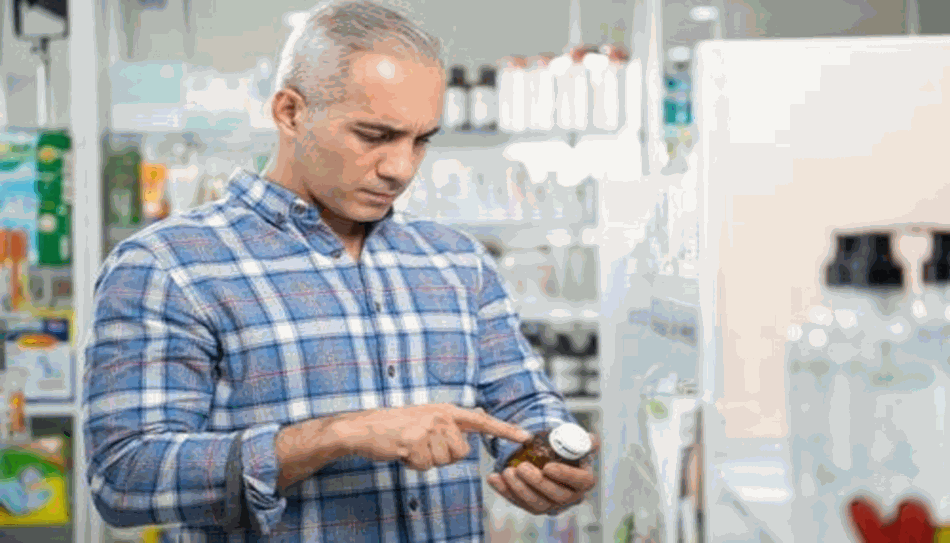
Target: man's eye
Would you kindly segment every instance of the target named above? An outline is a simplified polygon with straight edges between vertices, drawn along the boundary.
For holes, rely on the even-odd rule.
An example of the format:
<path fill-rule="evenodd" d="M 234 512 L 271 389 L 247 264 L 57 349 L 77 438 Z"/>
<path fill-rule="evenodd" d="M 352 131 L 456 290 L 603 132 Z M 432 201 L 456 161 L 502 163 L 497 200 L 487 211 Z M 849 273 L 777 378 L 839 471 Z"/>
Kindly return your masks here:
<path fill-rule="evenodd" d="M 420 138 L 416 140 L 416 144 L 420 146 L 426 146 L 430 144 L 431 142 L 431 136 L 427 136 L 429 137 Z"/>
<path fill-rule="evenodd" d="M 380 143 L 387 142 L 392 140 L 392 134 L 384 133 L 368 133 L 364 132 L 356 131 L 357 136 L 363 140 L 369 143 Z"/>

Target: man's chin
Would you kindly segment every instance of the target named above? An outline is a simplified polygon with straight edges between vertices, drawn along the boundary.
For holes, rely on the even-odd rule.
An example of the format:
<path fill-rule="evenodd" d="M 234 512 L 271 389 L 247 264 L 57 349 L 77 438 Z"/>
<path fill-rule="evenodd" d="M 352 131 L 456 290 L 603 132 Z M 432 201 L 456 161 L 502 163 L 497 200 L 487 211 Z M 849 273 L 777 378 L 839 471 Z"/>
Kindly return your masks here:
<path fill-rule="evenodd" d="M 351 217 L 353 221 L 365 223 L 370 223 L 379 221 L 385 218 L 390 212 L 393 206 L 391 205 L 384 208 L 382 207 L 376 207 L 360 206 L 359 210 L 353 210 Z"/>

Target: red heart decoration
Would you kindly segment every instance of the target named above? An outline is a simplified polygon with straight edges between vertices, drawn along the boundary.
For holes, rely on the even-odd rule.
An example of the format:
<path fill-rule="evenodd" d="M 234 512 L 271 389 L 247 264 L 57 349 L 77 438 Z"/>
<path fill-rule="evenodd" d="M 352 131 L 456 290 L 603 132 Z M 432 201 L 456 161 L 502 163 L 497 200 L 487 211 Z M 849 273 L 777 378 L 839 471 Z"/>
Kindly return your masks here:
<path fill-rule="evenodd" d="M 876 507 L 864 498 L 857 498 L 850 503 L 852 522 L 864 543 L 933 543 L 936 529 L 930 517 L 928 509 L 917 500 L 906 500 L 899 503 L 897 516 L 890 523 L 885 523 L 878 513 Z"/>

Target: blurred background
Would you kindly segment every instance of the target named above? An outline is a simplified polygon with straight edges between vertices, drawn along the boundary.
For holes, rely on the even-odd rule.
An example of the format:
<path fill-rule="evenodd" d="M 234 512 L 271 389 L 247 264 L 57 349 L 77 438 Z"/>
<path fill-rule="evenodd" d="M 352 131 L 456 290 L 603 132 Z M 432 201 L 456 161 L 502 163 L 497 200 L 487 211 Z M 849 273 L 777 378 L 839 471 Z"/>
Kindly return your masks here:
<path fill-rule="evenodd" d="M 379 0 L 402 10 L 444 41 L 450 74 L 442 126 L 413 185 L 396 205 L 402 210 L 457 226 L 476 235 L 494 255 L 520 308 L 524 331 L 575 414 L 604 444 L 595 461 L 601 482 L 585 503 L 556 518 L 533 518 L 509 505 L 486 486 L 485 531 L 489 541 L 622 542 L 867 541 L 849 506 L 857 498 L 885 517 L 912 498 L 929 514 L 924 532 L 938 539 L 950 517 L 950 471 L 945 464 L 950 262 L 949 178 L 941 160 L 950 124 L 950 4 L 941 0 L 559 0 L 483 1 Z M 89 326 L 93 282 L 103 258 L 120 241 L 152 223 L 222 197 L 235 167 L 264 168 L 276 139 L 267 108 L 279 49 L 314 2 L 283 0 L 247 4 L 214 0 L 0 0 L 0 382 L 0 541 L 95 543 L 160 541 L 162 527 L 117 530 L 103 524 L 89 502 L 82 475 L 81 378 L 76 352 Z"/>

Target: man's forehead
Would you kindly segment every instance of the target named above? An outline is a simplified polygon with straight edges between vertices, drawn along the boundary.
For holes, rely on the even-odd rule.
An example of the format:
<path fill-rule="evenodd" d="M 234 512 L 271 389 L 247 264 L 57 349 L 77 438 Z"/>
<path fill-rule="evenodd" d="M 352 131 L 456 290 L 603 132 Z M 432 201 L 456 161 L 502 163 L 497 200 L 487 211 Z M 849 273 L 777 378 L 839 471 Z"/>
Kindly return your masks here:
<path fill-rule="evenodd" d="M 364 53 L 353 61 L 352 76 L 348 82 L 351 107 L 347 115 L 352 120 L 381 124 L 400 131 L 427 131 L 436 127 L 441 109 L 437 104 L 443 92 L 443 75 L 438 65 L 413 59 L 403 59 L 381 53 Z"/>
<path fill-rule="evenodd" d="M 368 85 L 376 84 L 388 86 L 407 83 L 412 84 L 434 79 L 439 80 L 444 79 L 444 73 L 440 65 L 436 62 L 404 54 L 398 54 L 384 49 L 367 52 L 357 53 L 352 60 L 352 79 Z"/>

